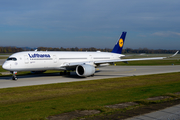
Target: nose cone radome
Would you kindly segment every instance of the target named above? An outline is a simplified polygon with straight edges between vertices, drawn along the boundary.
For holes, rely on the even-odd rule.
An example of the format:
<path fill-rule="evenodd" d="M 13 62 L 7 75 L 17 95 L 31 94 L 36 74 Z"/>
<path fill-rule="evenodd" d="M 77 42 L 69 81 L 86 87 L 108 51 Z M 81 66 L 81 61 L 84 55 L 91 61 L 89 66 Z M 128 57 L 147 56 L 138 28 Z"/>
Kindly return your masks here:
<path fill-rule="evenodd" d="M 5 62 L 2 66 L 2 68 L 6 70 L 10 69 L 10 65 Z"/>

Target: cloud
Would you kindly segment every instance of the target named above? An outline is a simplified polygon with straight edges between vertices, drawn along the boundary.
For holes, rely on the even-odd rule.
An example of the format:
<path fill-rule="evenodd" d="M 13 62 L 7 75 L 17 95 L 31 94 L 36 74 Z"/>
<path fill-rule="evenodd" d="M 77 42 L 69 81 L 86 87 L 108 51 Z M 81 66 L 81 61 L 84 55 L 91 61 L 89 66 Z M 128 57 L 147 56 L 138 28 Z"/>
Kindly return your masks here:
<path fill-rule="evenodd" d="M 180 33 L 179 32 L 165 31 L 159 31 L 161 32 L 156 32 L 151 35 L 166 37 L 170 36 L 174 36 L 175 35 L 176 36 L 180 36 Z"/>

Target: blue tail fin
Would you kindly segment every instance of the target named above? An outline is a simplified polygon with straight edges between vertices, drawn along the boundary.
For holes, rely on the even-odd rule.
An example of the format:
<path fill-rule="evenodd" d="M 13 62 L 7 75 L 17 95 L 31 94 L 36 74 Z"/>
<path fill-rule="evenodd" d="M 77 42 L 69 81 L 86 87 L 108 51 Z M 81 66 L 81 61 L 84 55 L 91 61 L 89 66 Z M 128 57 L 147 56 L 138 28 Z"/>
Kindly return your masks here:
<path fill-rule="evenodd" d="M 126 35 L 127 32 L 122 32 L 122 34 L 120 38 L 114 47 L 112 51 L 112 53 L 116 53 L 121 54 L 123 48 Z"/>

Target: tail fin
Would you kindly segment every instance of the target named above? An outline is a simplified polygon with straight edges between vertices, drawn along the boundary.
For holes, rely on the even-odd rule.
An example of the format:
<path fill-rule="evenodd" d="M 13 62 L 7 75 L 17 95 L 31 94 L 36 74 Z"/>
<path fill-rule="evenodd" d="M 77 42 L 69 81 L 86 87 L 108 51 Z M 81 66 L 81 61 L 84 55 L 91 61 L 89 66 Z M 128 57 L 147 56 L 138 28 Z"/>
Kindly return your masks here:
<path fill-rule="evenodd" d="M 116 53 L 121 54 L 123 48 L 126 35 L 127 32 L 122 32 L 122 34 L 120 38 L 114 47 L 112 51 L 112 53 Z"/>

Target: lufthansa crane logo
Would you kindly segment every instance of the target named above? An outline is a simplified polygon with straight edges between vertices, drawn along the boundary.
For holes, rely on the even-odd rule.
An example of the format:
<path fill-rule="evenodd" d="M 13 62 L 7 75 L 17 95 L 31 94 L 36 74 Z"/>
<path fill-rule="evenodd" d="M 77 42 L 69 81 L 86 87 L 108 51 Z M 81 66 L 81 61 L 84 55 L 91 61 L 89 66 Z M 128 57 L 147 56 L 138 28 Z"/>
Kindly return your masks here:
<path fill-rule="evenodd" d="M 119 46 L 122 47 L 123 47 L 123 41 L 122 37 L 119 41 Z"/>

